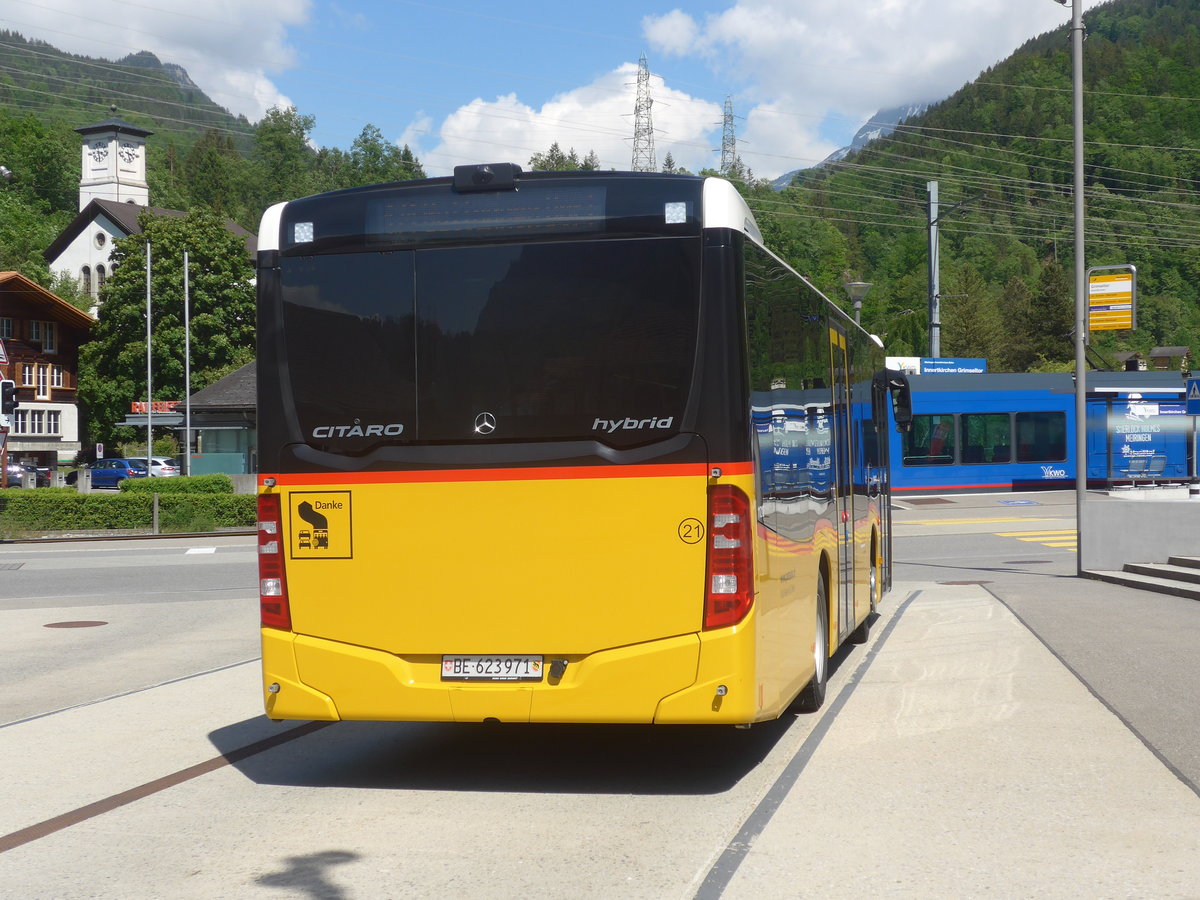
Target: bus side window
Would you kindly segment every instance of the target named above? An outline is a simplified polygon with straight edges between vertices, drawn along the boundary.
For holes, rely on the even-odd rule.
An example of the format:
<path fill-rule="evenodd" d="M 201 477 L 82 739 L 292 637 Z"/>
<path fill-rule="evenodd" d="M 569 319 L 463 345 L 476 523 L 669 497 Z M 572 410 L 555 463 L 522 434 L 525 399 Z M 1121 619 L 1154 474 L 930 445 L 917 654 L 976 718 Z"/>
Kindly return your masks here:
<path fill-rule="evenodd" d="M 912 417 L 912 429 L 903 435 L 903 466 L 952 465 L 955 460 L 955 440 L 954 415 L 917 415 Z"/>
<path fill-rule="evenodd" d="M 970 464 L 1008 462 L 1009 452 L 1008 447 L 1011 440 L 1012 418 L 1009 413 L 965 413 L 960 416 L 961 458 L 963 464 Z"/>

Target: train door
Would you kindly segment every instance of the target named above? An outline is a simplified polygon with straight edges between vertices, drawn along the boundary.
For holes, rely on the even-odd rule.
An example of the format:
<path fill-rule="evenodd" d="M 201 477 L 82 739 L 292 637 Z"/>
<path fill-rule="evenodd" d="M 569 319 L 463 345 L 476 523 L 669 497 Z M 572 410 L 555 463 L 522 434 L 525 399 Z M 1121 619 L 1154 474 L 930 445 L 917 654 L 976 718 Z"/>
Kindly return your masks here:
<path fill-rule="evenodd" d="M 850 368 L 846 333 L 835 326 L 830 326 L 833 411 L 833 476 L 834 518 L 837 535 L 838 574 L 836 591 L 837 601 L 837 633 L 840 642 L 854 627 L 854 522 L 852 469 L 855 452 L 855 436 L 851 425 Z"/>

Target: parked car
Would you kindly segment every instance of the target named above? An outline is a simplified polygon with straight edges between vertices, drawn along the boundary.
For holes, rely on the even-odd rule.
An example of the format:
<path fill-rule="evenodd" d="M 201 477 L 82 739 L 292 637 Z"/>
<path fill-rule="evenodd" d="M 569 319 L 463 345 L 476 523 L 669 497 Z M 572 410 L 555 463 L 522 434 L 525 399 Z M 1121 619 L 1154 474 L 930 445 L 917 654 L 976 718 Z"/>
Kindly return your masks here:
<path fill-rule="evenodd" d="M 33 465 L 14 462 L 9 462 L 6 471 L 6 487 L 17 488 L 24 486 L 23 481 L 25 475 L 30 474 L 35 475 L 35 487 L 41 487 L 48 486 L 50 482 L 49 472 L 41 472 Z"/>
<path fill-rule="evenodd" d="M 134 477 L 145 477 L 149 474 L 146 466 L 124 458 L 105 458 L 97 461 L 88 466 L 91 472 L 91 482 L 93 487 L 108 487 L 117 488 L 124 479 Z"/>
<path fill-rule="evenodd" d="M 150 467 L 150 474 L 155 477 L 164 476 L 176 476 L 181 475 L 181 469 L 177 458 L 152 457 L 152 463 Z M 130 462 L 146 467 L 146 458 L 129 458 Z"/>

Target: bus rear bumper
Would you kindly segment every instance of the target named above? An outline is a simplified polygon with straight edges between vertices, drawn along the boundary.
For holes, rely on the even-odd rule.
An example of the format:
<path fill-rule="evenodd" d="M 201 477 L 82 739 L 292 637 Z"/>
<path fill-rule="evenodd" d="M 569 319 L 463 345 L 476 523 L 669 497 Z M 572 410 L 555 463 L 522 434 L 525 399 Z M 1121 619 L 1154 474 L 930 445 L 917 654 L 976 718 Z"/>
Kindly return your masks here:
<path fill-rule="evenodd" d="M 612 723 L 736 724 L 753 720 L 755 711 L 747 708 L 747 693 L 724 666 L 733 661 L 734 635 L 685 635 L 570 658 L 561 679 L 547 676 L 540 682 L 465 683 L 441 681 L 441 656 L 398 656 L 382 651 L 263 628 L 263 688 L 266 713 L 272 719 L 471 722 Z M 717 693 L 723 683 L 727 694 Z"/>

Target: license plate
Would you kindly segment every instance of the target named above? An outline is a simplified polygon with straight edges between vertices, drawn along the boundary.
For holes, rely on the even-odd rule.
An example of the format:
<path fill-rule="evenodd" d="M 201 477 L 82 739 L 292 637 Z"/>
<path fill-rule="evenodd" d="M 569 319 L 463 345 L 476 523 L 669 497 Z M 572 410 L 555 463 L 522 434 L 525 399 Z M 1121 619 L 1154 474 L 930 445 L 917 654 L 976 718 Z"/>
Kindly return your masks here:
<path fill-rule="evenodd" d="M 444 655 L 442 661 L 441 681 L 521 682 L 538 682 L 542 681 L 543 660 L 541 656 L 495 655 Z"/>

